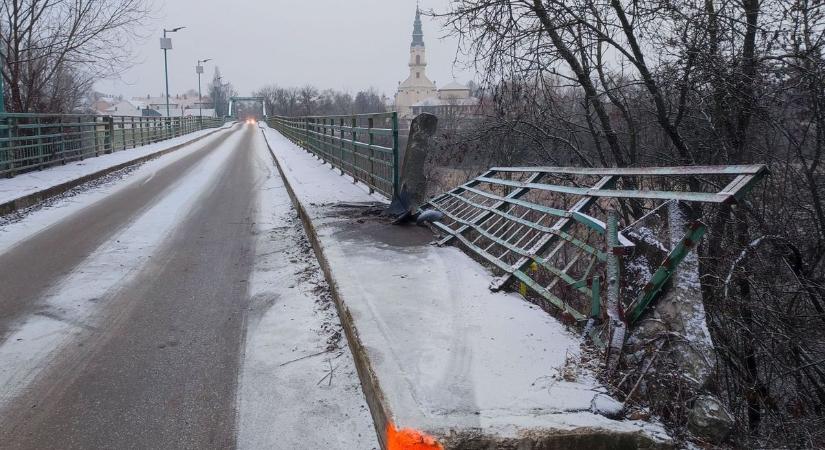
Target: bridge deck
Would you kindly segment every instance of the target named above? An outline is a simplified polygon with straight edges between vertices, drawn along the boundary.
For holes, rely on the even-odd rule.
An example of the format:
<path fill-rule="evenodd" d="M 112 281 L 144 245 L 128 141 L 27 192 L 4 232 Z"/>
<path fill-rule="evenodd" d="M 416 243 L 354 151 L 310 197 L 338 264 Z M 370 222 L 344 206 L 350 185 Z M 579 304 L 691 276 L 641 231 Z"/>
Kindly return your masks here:
<path fill-rule="evenodd" d="M 352 361 L 344 342 L 334 337 L 339 326 L 323 290 L 323 282 L 258 128 L 248 125 L 226 130 L 143 166 L 126 176 L 62 201 L 0 228 L 0 440 L 2 448 L 374 448 L 377 444 Z M 334 378 L 317 383 L 332 368 Z"/>
<path fill-rule="evenodd" d="M 299 205 L 327 275 L 331 278 L 344 326 L 349 331 L 363 386 L 384 445 L 389 445 L 401 430 L 412 429 L 434 437 L 449 449 L 484 443 L 496 447 L 503 445 L 557 445 L 561 448 L 577 444 L 590 448 L 612 448 L 663 443 L 667 438 L 659 427 L 641 422 L 615 421 L 590 411 L 595 396 L 604 390 L 580 361 L 580 340 L 553 319 L 513 294 L 493 293 L 487 287 L 492 274 L 455 248 L 430 246 L 433 235 L 423 227 L 394 227 L 372 214 L 368 208 L 354 206 L 376 201 L 365 189 L 287 140 L 273 129 L 266 129 L 268 142 Z"/>

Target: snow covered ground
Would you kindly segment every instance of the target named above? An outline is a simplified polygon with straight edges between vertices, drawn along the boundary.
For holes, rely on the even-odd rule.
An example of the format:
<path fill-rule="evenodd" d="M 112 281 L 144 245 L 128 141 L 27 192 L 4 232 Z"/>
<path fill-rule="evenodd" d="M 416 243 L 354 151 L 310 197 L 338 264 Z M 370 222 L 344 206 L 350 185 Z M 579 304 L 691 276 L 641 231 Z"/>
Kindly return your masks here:
<path fill-rule="evenodd" d="M 368 208 L 356 208 L 353 204 L 372 202 L 376 199 L 273 130 L 265 129 L 268 141 L 314 229 L 346 314 L 350 314 L 359 340 L 356 345 L 366 352 L 380 401 L 369 406 L 382 409 L 387 418 L 387 436 L 393 434 L 391 429 L 416 428 L 454 443 L 481 435 L 493 442 L 513 442 L 525 437 L 564 433 L 621 434 L 637 436 L 659 443 L 669 440 L 662 427 L 642 422 L 612 420 L 594 412 L 593 404 L 607 392 L 581 362 L 580 339 L 555 320 L 514 294 L 494 293 L 487 288 L 492 274 L 456 248 L 439 248 L 428 244 L 433 238 L 429 231 L 419 227 L 395 227 L 371 215 Z"/>
<path fill-rule="evenodd" d="M 149 183 L 156 171 L 172 163 L 204 149 L 218 135 L 213 135 L 160 158 L 115 172 L 99 180 L 82 185 L 64 194 L 21 211 L 5 216 L 0 216 L 0 252 L 41 231 L 53 224 L 114 193 L 135 183 Z M 9 179 L 0 179 L 0 203 L 18 198 L 113 166 L 193 140 L 193 134 L 148 146 L 123 151 L 38 172 L 33 172 Z M 208 130 L 203 130 L 199 135 L 208 134 Z"/>
<path fill-rule="evenodd" d="M 256 164 L 269 175 L 261 183 L 256 230 L 257 238 L 255 267 L 250 280 L 251 305 L 247 323 L 246 348 L 241 370 L 238 397 L 239 413 L 238 448 L 261 449 L 342 449 L 365 450 L 378 448 L 376 434 L 348 346 L 327 285 L 282 181 L 263 140 L 256 141 Z"/>

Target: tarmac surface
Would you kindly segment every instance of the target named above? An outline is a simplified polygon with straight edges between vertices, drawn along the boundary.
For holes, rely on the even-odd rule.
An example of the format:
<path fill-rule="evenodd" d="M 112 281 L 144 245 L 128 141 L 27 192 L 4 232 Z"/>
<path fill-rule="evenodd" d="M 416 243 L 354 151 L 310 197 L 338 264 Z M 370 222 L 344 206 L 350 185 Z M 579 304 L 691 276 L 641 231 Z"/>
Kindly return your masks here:
<path fill-rule="evenodd" d="M 0 379 L 17 380 L 0 388 L 0 449 L 140 448 L 231 448 L 239 446 L 238 403 L 248 405 L 251 411 L 267 411 L 285 406 L 261 403 L 273 399 L 239 397 L 247 341 L 261 340 L 247 333 L 247 319 L 252 303 L 249 292 L 250 276 L 255 272 L 259 196 L 264 183 L 277 173 L 262 162 L 259 149 L 263 139 L 257 126 L 244 125 L 220 132 L 196 150 L 161 164 L 156 170 L 137 172 L 128 184 L 0 252 L 0 367 Z M 121 269 L 124 275 L 105 288 L 96 287 L 96 280 L 85 287 L 76 280 L 102 278 Z M 274 434 L 289 449 L 289 430 L 278 429 L 278 423 L 253 428 Z M 118 269 L 95 269 L 94 261 L 109 251 Z M 283 270 L 291 271 L 286 241 L 275 256 Z M 305 353 L 314 350 L 312 338 L 327 346 L 325 337 L 312 335 L 302 341 Z M 270 374 L 250 383 L 278 385 L 277 376 Z M 166 227 L 142 217 L 154 214 L 174 223 Z M 352 431 L 369 435 L 373 427 L 364 411 L 365 425 Z M 292 210 L 284 191 L 281 198 L 279 215 Z M 308 373 L 304 384 L 314 388 L 318 376 Z M 80 290 L 79 300 L 57 301 Z M 45 345 L 56 333 L 62 337 L 42 350 Z M 244 415 L 246 423 L 255 425 L 255 416 Z M 284 347 L 294 346 L 286 335 L 281 342 Z M 164 200 L 167 210 L 152 212 Z M 143 227 L 133 237 L 124 231 Z M 193 191 L 186 195 L 174 193 L 186 189 Z M 53 333 L 47 326 L 59 322 Z M 122 245 L 120 252 L 106 248 Z M 302 420 L 312 426 L 313 417 Z M 313 396 L 307 387 L 307 402 Z"/>

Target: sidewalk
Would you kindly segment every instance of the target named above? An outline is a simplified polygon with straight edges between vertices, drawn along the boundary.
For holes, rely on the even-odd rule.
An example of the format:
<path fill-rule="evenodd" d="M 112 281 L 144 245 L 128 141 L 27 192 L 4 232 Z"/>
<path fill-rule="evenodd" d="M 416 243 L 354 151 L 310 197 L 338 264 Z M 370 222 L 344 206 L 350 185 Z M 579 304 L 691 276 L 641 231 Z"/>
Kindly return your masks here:
<path fill-rule="evenodd" d="M 0 178 L 0 215 L 24 208 L 67 191 L 82 184 L 134 164 L 140 163 L 178 149 L 186 145 L 197 141 L 229 126 L 226 124 L 220 128 L 202 130 L 153 144 L 115 152 L 51 167 L 38 171 L 27 172 L 11 178 Z"/>
<path fill-rule="evenodd" d="M 591 405 L 605 399 L 604 390 L 580 361 L 580 340 L 560 323 L 514 294 L 489 292 L 490 272 L 455 248 L 430 246 L 433 237 L 429 230 L 415 226 L 393 227 L 358 203 L 374 203 L 378 198 L 292 143 L 271 128 L 263 131 L 291 192 L 334 293 L 383 448 L 647 448 L 668 447 L 671 441 L 660 426 L 642 422 L 612 420 L 591 411 Z"/>

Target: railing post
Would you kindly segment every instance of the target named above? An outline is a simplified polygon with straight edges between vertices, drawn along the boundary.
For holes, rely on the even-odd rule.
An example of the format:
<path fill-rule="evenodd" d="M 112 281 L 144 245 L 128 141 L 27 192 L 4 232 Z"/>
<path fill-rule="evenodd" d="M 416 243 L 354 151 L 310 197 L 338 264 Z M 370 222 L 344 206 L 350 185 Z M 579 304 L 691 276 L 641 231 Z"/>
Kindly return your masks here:
<path fill-rule="evenodd" d="M 307 118 L 300 119 L 302 127 L 301 136 L 301 141 L 299 145 L 306 150 L 309 151 L 308 145 L 309 127 L 309 119 Z"/>
<path fill-rule="evenodd" d="M 42 132 L 41 121 L 40 117 L 35 117 L 36 132 L 37 150 L 37 166 L 38 170 L 42 170 L 43 160 L 43 147 Z M 61 136 L 63 130 L 61 125 Z"/>
<path fill-rule="evenodd" d="M 620 255 L 623 249 L 619 244 L 618 235 L 618 213 L 612 207 L 608 212 L 608 219 L 606 233 L 608 254 L 607 255 L 607 312 L 609 319 L 609 328 L 610 332 L 607 359 L 607 371 L 612 374 L 617 369 L 623 347 L 626 327 L 621 315 L 620 295 L 621 283 Z"/>
<path fill-rule="evenodd" d="M 400 175 L 399 158 L 399 141 L 398 118 L 397 112 L 392 112 L 392 128 L 393 148 L 392 152 L 393 164 L 393 198 L 399 194 Z"/>
<path fill-rule="evenodd" d="M 356 167 L 356 158 L 358 150 L 357 143 L 357 134 L 356 130 L 357 126 L 357 120 L 354 115 L 351 119 L 351 144 L 352 146 L 351 151 L 352 155 L 350 159 L 350 167 L 353 178 L 353 183 L 356 183 L 358 179 Z M 341 175 L 344 175 L 345 172 L 342 163 Z"/>
<path fill-rule="evenodd" d="M 325 160 L 330 159 L 327 155 L 327 118 L 320 118 L 320 124 L 321 136 L 319 146 L 319 152 L 322 159 Z"/>
<path fill-rule="evenodd" d="M 16 149 L 17 135 L 18 137 L 17 126 L 17 118 L 12 116 L 9 120 L 8 136 L 9 138 L 9 146 L 10 148 L 8 153 L 9 157 L 8 163 L 9 169 L 8 176 L 13 178 L 16 174 L 15 167 L 15 161 L 17 157 L 18 150 Z"/>
<path fill-rule="evenodd" d="M 343 118 L 339 118 L 339 122 L 340 130 L 339 128 L 340 148 L 339 167 L 342 168 L 345 157 L 345 133 L 344 131 L 345 123 Z"/>
<path fill-rule="evenodd" d="M 369 165 L 370 183 L 368 183 L 369 189 L 370 194 L 374 193 L 375 179 L 374 148 L 373 150 L 374 140 L 374 134 L 372 129 L 374 128 L 374 118 L 370 116 L 368 120 L 369 136 Z"/>
<path fill-rule="evenodd" d="M 132 144 L 131 148 L 135 148 L 137 145 L 137 140 L 135 126 L 135 120 L 134 116 L 130 116 L 130 120 L 132 139 Z"/>
<path fill-rule="evenodd" d="M 105 120 L 104 148 L 104 153 L 108 154 L 114 152 L 114 118 L 111 116 L 105 116 L 104 120 Z"/>
<path fill-rule="evenodd" d="M 10 160 L 11 162 L 10 151 L 11 146 L 9 141 L 10 133 L 10 127 L 8 119 L 0 116 L 0 130 L 3 130 L 4 136 L 0 134 L 0 172 L 3 172 L 4 166 L 9 166 L 5 168 L 10 170 Z M 1 80 L 0 84 L 2 84 Z"/>
<path fill-rule="evenodd" d="M 93 116 L 93 130 L 94 148 L 95 156 L 99 156 L 100 143 L 99 134 L 99 125 L 98 116 Z"/>

